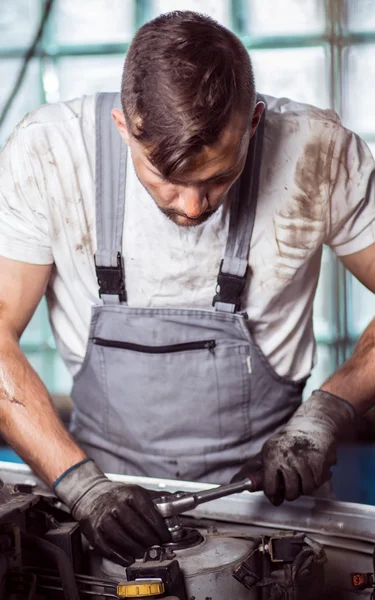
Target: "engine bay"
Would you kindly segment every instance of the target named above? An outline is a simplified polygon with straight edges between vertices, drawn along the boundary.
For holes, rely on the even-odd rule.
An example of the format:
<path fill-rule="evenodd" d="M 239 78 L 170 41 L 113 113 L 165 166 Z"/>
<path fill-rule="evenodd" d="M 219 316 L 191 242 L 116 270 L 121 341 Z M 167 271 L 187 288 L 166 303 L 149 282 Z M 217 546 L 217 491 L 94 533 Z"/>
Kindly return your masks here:
<path fill-rule="evenodd" d="M 375 508 L 310 498 L 276 509 L 260 494 L 251 495 L 244 492 L 209 502 L 185 515 L 174 515 L 170 524 L 177 532 L 168 545 L 150 547 L 142 558 L 127 567 L 122 567 L 102 557 L 90 547 L 81 533 L 80 528 L 63 505 L 28 472 L 27 467 L 13 469 L 9 465 L 0 470 L 0 600 L 23 600 L 100 598 L 166 598 L 184 600 L 266 600 L 332 598 L 372 598 L 374 590 L 374 576 Z M 168 502 L 190 496 L 193 490 L 200 490 L 204 484 L 130 478 L 134 482 L 156 489 L 165 489 Z"/>

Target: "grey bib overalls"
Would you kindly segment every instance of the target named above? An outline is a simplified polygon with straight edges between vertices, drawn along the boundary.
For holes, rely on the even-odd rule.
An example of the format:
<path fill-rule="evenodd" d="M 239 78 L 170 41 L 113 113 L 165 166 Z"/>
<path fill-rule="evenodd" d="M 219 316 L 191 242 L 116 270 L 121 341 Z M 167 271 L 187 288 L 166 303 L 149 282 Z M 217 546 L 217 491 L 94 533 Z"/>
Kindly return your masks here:
<path fill-rule="evenodd" d="M 123 271 L 122 246 L 127 148 L 111 119 L 111 108 L 120 105 L 118 94 L 98 94 L 96 109 L 96 195 L 97 251 L 95 257 L 101 300 L 93 309 L 86 355 L 81 369 L 75 378 L 72 394 L 74 407 L 71 429 L 73 436 L 102 469 L 108 472 L 226 483 L 246 459 L 257 453 L 266 439 L 291 416 L 300 403 L 304 382 L 292 382 L 276 374 L 252 338 L 246 314 L 240 311 L 240 299 L 245 285 L 251 284 L 251 270 L 248 266 L 249 249 L 256 211 L 264 120 L 251 140 L 245 167 L 241 177 L 231 189 L 229 233 L 224 258 L 221 263 L 213 310 L 130 308 L 126 302 L 125 275 Z"/>

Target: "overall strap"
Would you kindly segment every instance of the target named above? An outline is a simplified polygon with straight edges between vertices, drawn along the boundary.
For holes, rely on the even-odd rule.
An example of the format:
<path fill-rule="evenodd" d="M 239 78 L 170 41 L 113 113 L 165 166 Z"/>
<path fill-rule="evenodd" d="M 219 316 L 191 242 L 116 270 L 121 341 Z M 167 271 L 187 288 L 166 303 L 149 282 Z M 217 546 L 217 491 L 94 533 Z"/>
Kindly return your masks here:
<path fill-rule="evenodd" d="M 259 124 L 254 135 L 251 139 L 243 172 L 230 191 L 230 218 L 228 235 L 224 258 L 221 263 L 217 283 L 217 292 L 213 300 L 213 305 L 216 311 L 235 313 L 241 309 L 241 298 L 246 282 L 248 270 L 248 259 L 255 218 L 259 186 L 265 118 L 265 110 L 264 110 Z M 262 97 L 258 96 L 258 100 L 263 101 Z"/>
<path fill-rule="evenodd" d="M 125 187 L 127 146 L 122 139 L 111 116 L 111 109 L 116 108 L 121 109 L 120 93 L 98 93 L 96 97 L 96 219 L 97 247 L 95 258 L 96 271 L 99 287 L 99 295 L 105 303 L 118 303 L 126 301 L 125 281 L 122 252 L 122 242 L 125 202 Z"/>

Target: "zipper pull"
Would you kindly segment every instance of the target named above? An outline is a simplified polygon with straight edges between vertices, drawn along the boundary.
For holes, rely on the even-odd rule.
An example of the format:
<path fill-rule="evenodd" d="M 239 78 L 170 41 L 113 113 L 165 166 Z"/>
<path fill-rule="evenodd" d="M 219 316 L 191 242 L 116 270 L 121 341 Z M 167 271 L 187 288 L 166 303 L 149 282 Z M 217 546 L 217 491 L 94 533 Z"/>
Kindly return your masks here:
<path fill-rule="evenodd" d="M 213 351 L 216 345 L 216 341 L 214 340 L 208 340 L 205 344 L 205 348 L 207 348 L 212 354 L 214 353 Z"/>

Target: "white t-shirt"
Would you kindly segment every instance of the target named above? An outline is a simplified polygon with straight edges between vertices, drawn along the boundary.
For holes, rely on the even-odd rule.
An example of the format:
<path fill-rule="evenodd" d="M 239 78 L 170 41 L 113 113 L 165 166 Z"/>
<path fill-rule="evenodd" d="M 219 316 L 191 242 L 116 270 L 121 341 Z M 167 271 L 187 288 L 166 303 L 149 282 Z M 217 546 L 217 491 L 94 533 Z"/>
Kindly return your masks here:
<path fill-rule="evenodd" d="M 315 347 L 312 329 L 312 306 L 319 273 L 322 244 L 326 243 L 340 256 L 357 252 L 375 242 L 375 190 L 368 188 L 375 162 L 364 142 L 342 126 L 336 114 L 285 99 L 267 98 L 267 114 L 259 196 L 249 259 L 253 274 L 243 305 L 248 314 L 254 338 L 278 374 L 296 380 L 308 375 L 314 363 Z M 36 264 L 55 263 L 47 293 L 51 321 L 59 350 L 71 373 L 75 374 L 82 363 L 88 338 L 91 306 L 99 301 L 93 256 L 96 248 L 95 213 L 95 96 L 86 96 L 72 101 L 45 105 L 28 115 L 18 126 L 0 154 L 0 256 Z M 165 217 L 136 178 L 129 152 L 126 188 L 123 248 L 129 306 L 142 307 L 183 307 L 211 309 L 219 266 L 224 253 L 228 224 L 228 209 L 224 206 L 206 223 L 191 229 L 180 228 Z"/>

